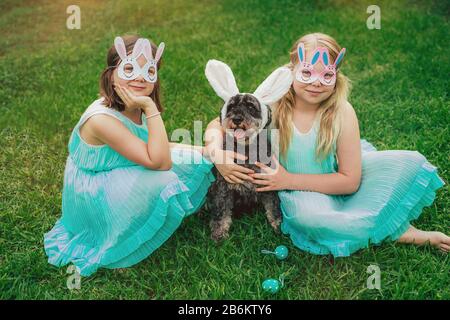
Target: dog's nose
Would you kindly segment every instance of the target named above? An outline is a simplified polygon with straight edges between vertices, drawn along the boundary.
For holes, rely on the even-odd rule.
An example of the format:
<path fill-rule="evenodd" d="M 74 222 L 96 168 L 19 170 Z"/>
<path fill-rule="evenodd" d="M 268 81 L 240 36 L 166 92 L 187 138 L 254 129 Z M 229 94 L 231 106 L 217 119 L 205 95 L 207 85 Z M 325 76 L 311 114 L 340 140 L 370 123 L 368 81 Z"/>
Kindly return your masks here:
<path fill-rule="evenodd" d="M 239 125 L 243 120 L 243 116 L 239 115 L 235 115 L 237 116 L 233 117 L 233 122 L 237 125 Z"/>

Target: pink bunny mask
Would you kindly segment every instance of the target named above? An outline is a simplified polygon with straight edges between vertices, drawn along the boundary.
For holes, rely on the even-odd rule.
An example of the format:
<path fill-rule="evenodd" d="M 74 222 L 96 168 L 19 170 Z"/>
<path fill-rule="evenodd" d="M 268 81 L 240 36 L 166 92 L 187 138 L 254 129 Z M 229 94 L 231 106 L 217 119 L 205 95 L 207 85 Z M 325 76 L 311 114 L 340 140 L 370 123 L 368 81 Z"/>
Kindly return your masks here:
<path fill-rule="evenodd" d="M 328 49 L 324 47 L 318 47 L 314 52 L 310 63 L 306 62 L 306 58 L 304 44 L 300 43 L 297 48 L 297 52 L 300 64 L 295 76 L 297 81 L 308 84 L 312 83 L 318 80 L 324 85 L 334 85 L 336 81 L 336 77 L 338 65 L 341 63 L 346 51 L 345 47 L 341 50 L 333 64 L 330 63 L 330 58 Z M 316 71 L 313 66 L 320 62 L 321 62 L 325 68 L 320 72 Z"/>
<path fill-rule="evenodd" d="M 125 45 L 123 39 L 120 37 L 116 37 L 114 42 L 115 48 L 121 60 L 121 61 L 118 67 L 118 76 L 125 80 L 133 80 L 137 78 L 141 75 L 147 81 L 154 84 L 157 80 L 157 64 L 161 57 L 165 47 L 164 42 L 161 42 L 157 50 L 155 58 L 153 58 L 152 48 L 149 39 L 139 38 L 136 42 L 130 55 L 127 55 Z M 137 60 L 143 53 L 147 61 L 145 65 L 141 68 Z"/>

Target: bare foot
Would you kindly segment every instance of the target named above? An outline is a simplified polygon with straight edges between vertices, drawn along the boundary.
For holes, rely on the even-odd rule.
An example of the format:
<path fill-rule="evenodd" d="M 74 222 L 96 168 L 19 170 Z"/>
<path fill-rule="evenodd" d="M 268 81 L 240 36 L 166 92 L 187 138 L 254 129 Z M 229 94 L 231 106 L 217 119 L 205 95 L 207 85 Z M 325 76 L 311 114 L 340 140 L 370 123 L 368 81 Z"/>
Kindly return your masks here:
<path fill-rule="evenodd" d="M 435 247 L 446 253 L 450 252 L 450 237 L 440 232 L 419 230 L 412 226 L 398 239 L 398 243 L 408 243 L 412 244 L 421 245 L 429 243 Z"/>

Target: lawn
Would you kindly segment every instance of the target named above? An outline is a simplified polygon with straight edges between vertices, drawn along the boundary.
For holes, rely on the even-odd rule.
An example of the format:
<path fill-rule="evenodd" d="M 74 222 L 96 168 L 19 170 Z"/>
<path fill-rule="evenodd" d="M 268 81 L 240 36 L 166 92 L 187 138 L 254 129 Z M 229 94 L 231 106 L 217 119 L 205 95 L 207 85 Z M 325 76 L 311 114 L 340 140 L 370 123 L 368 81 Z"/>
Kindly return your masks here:
<path fill-rule="evenodd" d="M 388 243 L 359 251 L 350 257 L 336 259 L 332 265 L 327 257 L 312 255 L 294 248 L 288 237 L 274 234 L 262 214 L 235 221 L 228 241 L 217 247 L 209 238 L 208 213 L 203 211 L 186 219 L 174 235 L 152 255 L 132 268 L 120 270 L 101 270 L 89 278 L 82 278 L 80 290 L 68 290 L 66 267 L 58 269 L 48 264 L 43 248 L 43 234 L 49 230 L 61 214 L 61 195 L 64 167 L 70 133 L 85 108 L 98 96 L 98 77 L 105 64 L 106 52 L 116 35 L 133 32 L 167 45 L 160 74 L 166 111 L 163 117 L 169 134 L 177 128 L 193 129 L 193 120 L 207 122 L 217 116 L 222 103 L 210 87 L 204 75 L 205 63 L 212 58 L 226 61 L 234 70 L 239 87 L 244 91 L 253 90 L 272 70 L 288 61 L 288 52 L 293 42 L 302 34 L 318 31 L 333 35 L 348 51 L 342 70 L 354 81 L 351 101 L 359 118 L 361 135 L 381 150 L 394 149 L 418 150 L 439 169 L 440 177 L 449 182 L 449 73 L 449 4 L 444 1 L 378 1 L 381 11 L 381 30 L 369 30 L 366 25 L 368 1 L 259 1 L 167 0 L 149 1 L 75 1 L 81 7 L 81 30 L 66 29 L 67 7 L 74 1 L 30 1 L 1 0 L 0 9 L 0 299 L 445 299 L 450 299 L 450 257 L 428 246 L 418 247 Z M 440 189 L 432 206 L 426 208 L 415 224 L 419 228 L 450 233 L 449 209 L 450 199 L 447 185 Z M 289 272 L 283 289 L 274 296 L 263 292 L 260 284 L 266 278 L 277 277 L 284 272 Z M 373 264 L 381 269 L 381 291 L 366 288 L 367 267 Z M 260 253 L 260 249 L 273 249 L 282 243 L 291 250 L 288 259 L 280 261 Z"/>

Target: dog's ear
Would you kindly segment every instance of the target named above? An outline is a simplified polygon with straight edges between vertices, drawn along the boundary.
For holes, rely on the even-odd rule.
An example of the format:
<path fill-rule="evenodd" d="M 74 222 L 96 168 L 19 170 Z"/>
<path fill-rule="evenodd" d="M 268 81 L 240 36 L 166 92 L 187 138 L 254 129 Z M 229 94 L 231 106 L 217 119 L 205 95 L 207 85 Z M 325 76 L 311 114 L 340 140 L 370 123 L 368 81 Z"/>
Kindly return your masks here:
<path fill-rule="evenodd" d="M 205 74 L 210 84 L 215 91 L 217 95 L 226 101 L 231 97 L 239 93 L 234 76 L 232 72 L 230 67 L 226 64 L 220 61 L 216 60 L 209 60 L 206 66 L 205 70 Z"/>
<path fill-rule="evenodd" d="M 228 111 L 232 100 L 232 98 L 230 98 L 223 106 L 221 110 L 219 118 L 220 120 L 220 124 L 223 125 L 223 122 L 226 117 Z"/>
<path fill-rule="evenodd" d="M 265 106 L 267 109 L 267 121 L 264 127 L 264 129 L 266 129 L 270 126 L 272 119 L 272 111 L 270 107 L 270 106 L 265 105 L 267 106 Z"/>
<path fill-rule="evenodd" d="M 259 87 L 255 90 L 254 95 L 258 97 L 263 104 L 270 105 L 276 102 L 286 94 L 292 85 L 293 79 L 292 71 L 286 67 L 279 67 L 270 75 L 263 82 Z"/>

